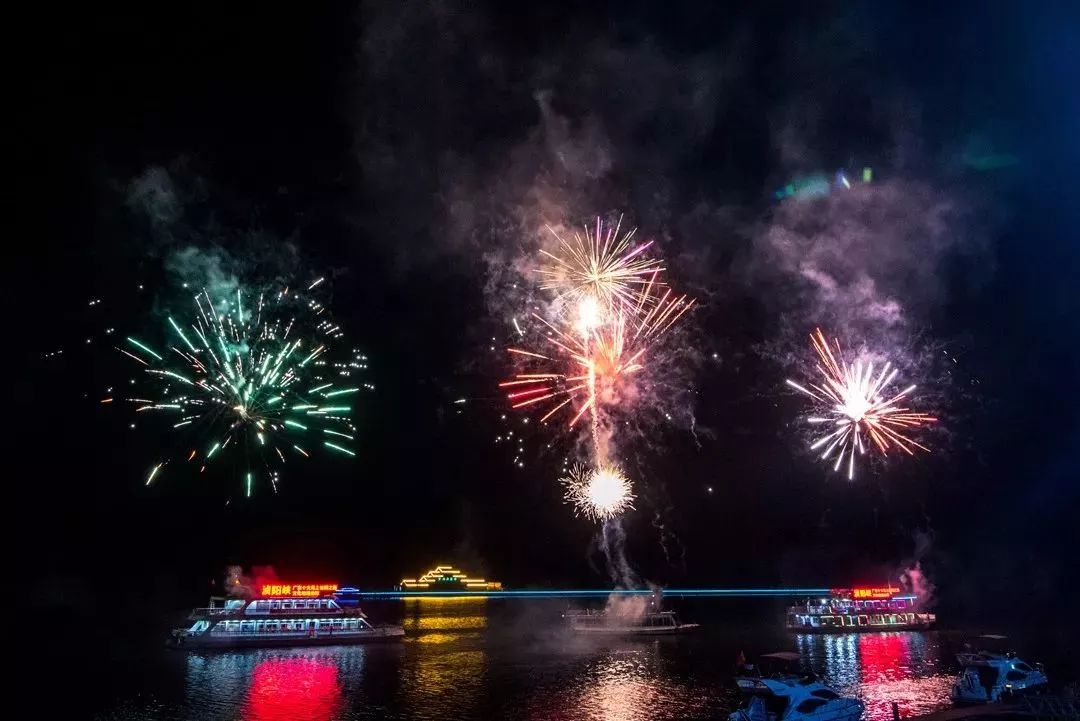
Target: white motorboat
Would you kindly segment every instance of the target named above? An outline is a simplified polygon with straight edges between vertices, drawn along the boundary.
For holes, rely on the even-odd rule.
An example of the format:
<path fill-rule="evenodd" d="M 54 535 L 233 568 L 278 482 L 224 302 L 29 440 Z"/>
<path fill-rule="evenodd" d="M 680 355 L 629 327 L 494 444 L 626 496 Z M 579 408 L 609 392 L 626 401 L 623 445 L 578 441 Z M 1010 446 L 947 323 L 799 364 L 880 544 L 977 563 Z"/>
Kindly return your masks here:
<path fill-rule="evenodd" d="M 959 653 L 957 658 L 963 669 L 951 689 L 951 699 L 958 704 L 976 704 L 991 703 L 1017 696 L 1042 692 L 1048 684 L 1048 678 L 1040 663 L 1029 664 L 1010 652 L 1000 653 L 986 651 Z M 1000 641 L 1006 637 L 997 635 L 985 635 L 980 638 Z"/>
<path fill-rule="evenodd" d="M 865 705 L 857 699 L 844 697 L 812 676 L 792 673 L 780 673 L 768 676 L 752 675 L 738 677 L 735 682 L 746 697 L 745 705 L 729 716 L 730 721 L 858 721 L 862 715 Z M 766 654 L 763 658 L 794 664 L 799 658 L 798 654 L 790 652 Z"/>

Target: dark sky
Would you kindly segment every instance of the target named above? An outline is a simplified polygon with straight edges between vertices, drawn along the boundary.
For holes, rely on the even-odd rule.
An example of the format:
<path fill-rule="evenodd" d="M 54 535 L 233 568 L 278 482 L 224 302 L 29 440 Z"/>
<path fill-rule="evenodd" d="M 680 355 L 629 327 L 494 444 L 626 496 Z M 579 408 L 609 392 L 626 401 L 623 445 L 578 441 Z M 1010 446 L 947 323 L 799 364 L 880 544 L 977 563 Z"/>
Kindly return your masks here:
<path fill-rule="evenodd" d="M 992 618 L 1020 598 L 1065 607 L 1076 544 L 1080 327 L 1077 177 L 1080 119 L 1076 17 L 1022 3 L 952 4 L 929 12 L 906 3 L 725 5 L 721 3 L 386 3 L 260 7 L 232 13 L 191 3 L 50 17 L 15 72 L 28 95 L 14 138 L 21 227 L 8 238 L 20 257 L 8 295 L 17 327 L 13 450 L 9 450 L 9 515 L 36 530 L 24 561 L 46 602 L 69 604 L 100 598 L 117 582 L 151 590 L 156 603 L 183 606 L 229 563 L 274 565 L 283 576 L 320 576 L 382 587 L 440 561 L 455 561 L 512 585 L 603 582 L 593 529 L 561 503 L 556 455 L 532 454 L 522 470 L 491 439 L 502 431 L 489 338 L 505 335 L 507 320 L 489 289 L 508 259 L 531 245 L 542 222 L 576 222 L 624 211 L 668 256 L 671 278 L 704 301 L 686 336 L 702 357 L 693 374 L 697 436 L 673 427 L 632 452 L 643 479 L 638 510 L 626 519 L 629 557 L 644 577 L 671 584 L 838 584 L 881 579 L 920 555 L 945 607 L 977 609 Z M 225 253 L 252 275 L 274 274 L 284 265 L 330 274 L 334 314 L 373 359 L 357 460 L 314 461 L 275 495 L 223 506 L 227 490 L 176 479 L 147 491 L 141 484 L 153 445 L 86 399 L 107 362 L 84 346 L 87 298 L 104 297 L 132 325 L 168 301 L 166 261 L 188 246 Z M 936 382 L 942 423 L 932 456 L 890 463 L 849 484 L 804 455 L 796 421 L 802 405 L 782 390 L 785 362 L 815 323 L 861 329 L 878 297 L 901 298 L 903 319 L 888 332 Z M 771 192 L 799 175 L 873 166 L 875 183 L 849 196 L 780 207 Z M 827 299 L 803 272 L 809 257 L 836 270 L 841 290 Z M 69 350 L 63 363 L 40 358 L 59 346 Z M 942 349 L 956 359 L 952 374 L 941 371 Z"/>

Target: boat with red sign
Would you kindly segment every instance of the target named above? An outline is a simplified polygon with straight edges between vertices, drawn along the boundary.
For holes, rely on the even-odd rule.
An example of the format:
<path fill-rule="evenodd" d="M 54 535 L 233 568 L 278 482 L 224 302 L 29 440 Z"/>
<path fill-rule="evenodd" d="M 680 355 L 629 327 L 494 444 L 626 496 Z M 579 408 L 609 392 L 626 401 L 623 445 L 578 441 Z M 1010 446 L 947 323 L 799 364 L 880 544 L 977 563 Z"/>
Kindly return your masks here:
<path fill-rule="evenodd" d="M 832 589 L 828 598 L 809 598 L 802 604 L 789 607 L 786 614 L 786 626 L 788 630 L 805 633 L 836 633 L 913 630 L 925 630 L 936 622 L 935 614 L 920 610 L 917 596 L 904 593 L 900 588 L 890 587 L 868 587 L 845 589 Z"/>
<path fill-rule="evenodd" d="M 173 630 L 168 644 L 177 648 L 197 649 L 280 646 L 338 645 L 397 639 L 404 636 L 403 627 L 393 625 L 374 625 L 359 608 L 343 608 L 332 595 L 338 590 L 337 584 L 296 584 L 276 583 L 261 585 L 261 592 L 256 598 L 212 598 L 209 607 L 196 609 L 189 615 L 190 626 Z"/>

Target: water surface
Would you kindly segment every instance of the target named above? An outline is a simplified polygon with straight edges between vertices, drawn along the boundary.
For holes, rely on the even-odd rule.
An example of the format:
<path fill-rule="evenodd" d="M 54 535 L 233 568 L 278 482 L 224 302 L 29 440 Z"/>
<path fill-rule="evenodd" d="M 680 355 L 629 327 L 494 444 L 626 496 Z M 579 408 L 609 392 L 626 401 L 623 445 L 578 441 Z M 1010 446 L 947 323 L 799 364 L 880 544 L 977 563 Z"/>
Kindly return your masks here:
<path fill-rule="evenodd" d="M 572 635 L 560 621 L 564 606 L 556 602 L 427 599 L 389 604 L 368 612 L 402 623 L 408 636 L 402 641 L 354 646 L 202 653 L 169 651 L 152 646 L 100 671 L 112 677 L 98 719 L 169 719 L 179 721 L 348 721 L 354 719 L 567 719 L 625 721 L 653 719 L 724 718 L 739 703 L 732 681 L 735 657 L 779 650 L 798 650 L 804 666 L 844 693 L 865 701 L 868 721 L 891 720 L 894 701 L 904 717 L 946 707 L 960 636 L 933 631 L 834 635 L 787 635 L 773 618 L 740 624 L 715 606 L 684 609 L 685 619 L 703 622 L 704 628 L 694 635 L 643 640 L 600 640 Z"/>

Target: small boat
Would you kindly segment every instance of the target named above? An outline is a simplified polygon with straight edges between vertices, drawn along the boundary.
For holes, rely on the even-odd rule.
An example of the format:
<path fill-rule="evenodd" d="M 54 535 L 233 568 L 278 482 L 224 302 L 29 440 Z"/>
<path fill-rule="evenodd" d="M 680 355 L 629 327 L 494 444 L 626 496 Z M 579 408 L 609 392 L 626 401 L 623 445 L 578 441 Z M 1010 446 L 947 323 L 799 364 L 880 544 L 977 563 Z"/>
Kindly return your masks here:
<path fill-rule="evenodd" d="M 1009 699 L 1017 696 L 1041 693 L 1047 688 L 1048 679 L 1042 665 L 1038 663 L 1030 664 L 1020 659 L 1012 652 L 1001 653 L 986 651 L 958 653 L 957 658 L 963 669 L 951 689 L 951 700 L 957 704 L 986 704 Z M 987 634 L 979 638 L 997 641 L 1005 640 L 1006 636 Z"/>
<path fill-rule="evenodd" d="M 662 611 L 648 612 L 640 615 L 620 614 L 596 610 L 569 610 L 563 615 L 572 630 L 582 634 L 598 634 L 626 636 L 652 636 L 681 634 L 693 631 L 699 628 L 699 623 L 681 623 L 676 614 L 671 611 Z"/>
<path fill-rule="evenodd" d="M 191 649 L 352 644 L 372 641 L 397 639 L 404 636 L 403 627 L 393 625 L 373 625 L 359 608 L 343 608 L 332 596 L 316 597 L 282 597 L 247 599 L 232 598 L 228 599 L 212 598 L 209 607 L 196 609 L 189 615 L 190 626 L 174 629 L 166 644 L 176 648 Z M 217 606 L 216 601 L 224 601 L 223 605 Z"/>
<path fill-rule="evenodd" d="M 755 666 L 744 666 L 744 671 L 751 675 L 737 676 L 736 684 L 746 697 L 744 705 L 729 716 L 729 721 L 858 721 L 863 714 L 864 704 L 857 699 L 845 697 L 812 676 L 786 671 L 769 675 L 761 675 Z M 779 652 L 763 655 L 764 659 L 782 662 L 792 668 L 799 659 L 799 655 L 792 652 Z"/>

